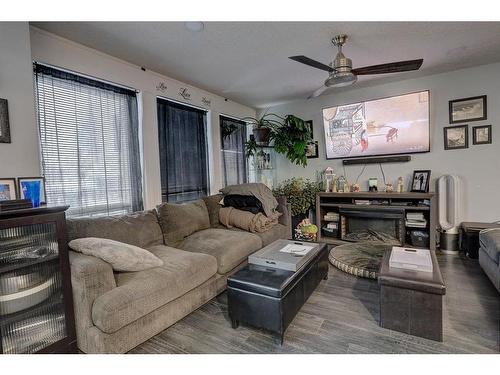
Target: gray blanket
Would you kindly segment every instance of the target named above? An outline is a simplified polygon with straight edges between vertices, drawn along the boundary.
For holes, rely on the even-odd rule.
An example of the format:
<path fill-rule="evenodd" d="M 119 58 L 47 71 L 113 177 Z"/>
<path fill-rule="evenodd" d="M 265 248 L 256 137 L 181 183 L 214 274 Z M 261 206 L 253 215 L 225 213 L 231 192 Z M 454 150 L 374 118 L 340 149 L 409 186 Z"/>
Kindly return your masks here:
<path fill-rule="evenodd" d="M 278 203 L 271 190 L 265 185 L 261 183 L 246 183 L 248 184 L 230 185 L 220 190 L 221 193 L 226 195 L 229 194 L 246 195 L 253 196 L 256 198 L 262 203 L 265 215 L 268 217 L 272 217 L 278 205 Z"/>

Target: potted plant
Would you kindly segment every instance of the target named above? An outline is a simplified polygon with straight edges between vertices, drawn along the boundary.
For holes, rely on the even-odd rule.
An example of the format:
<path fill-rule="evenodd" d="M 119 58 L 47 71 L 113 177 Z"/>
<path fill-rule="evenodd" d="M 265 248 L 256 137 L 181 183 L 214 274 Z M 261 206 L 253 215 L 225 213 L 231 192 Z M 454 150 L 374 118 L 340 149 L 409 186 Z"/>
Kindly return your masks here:
<path fill-rule="evenodd" d="M 266 113 L 259 118 L 249 117 L 243 118 L 243 121 L 253 125 L 253 133 L 256 145 L 259 146 L 268 146 L 272 130 L 281 126 L 281 122 L 282 118 L 276 114 L 270 113 Z"/>
<path fill-rule="evenodd" d="M 273 189 L 273 194 L 276 196 L 282 196 L 286 197 L 287 201 L 291 205 L 292 227 L 293 234 L 295 237 L 295 233 L 294 229 L 305 219 L 308 218 L 310 209 L 314 207 L 316 202 L 316 195 L 320 190 L 320 184 L 317 182 L 313 182 L 308 179 L 293 177 L 282 182 L 277 187 Z"/>
<path fill-rule="evenodd" d="M 310 129 L 302 119 L 293 115 L 287 115 L 282 119 L 282 123 L 272 129 L 270 137 L 274 143 L 274 147 L 277 152 L 286 156 L 291 162 L 304 167 L 307 165 L 306 146 L 308 142 L 312 141 L 312 137 Z"/>

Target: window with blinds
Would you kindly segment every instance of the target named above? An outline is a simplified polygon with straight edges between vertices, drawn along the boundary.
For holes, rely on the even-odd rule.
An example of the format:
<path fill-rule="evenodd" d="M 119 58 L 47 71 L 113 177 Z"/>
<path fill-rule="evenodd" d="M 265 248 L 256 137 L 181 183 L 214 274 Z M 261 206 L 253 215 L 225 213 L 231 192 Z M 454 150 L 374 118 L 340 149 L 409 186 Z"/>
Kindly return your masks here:
<path fill-rule="evenodd" d="M 224 116 L 220 115 L 221 150 L 223 182 L 225 186 L 236 184 L 248 183 L 247 161 L 245 151 L 245 143 L 247 139 L 247 132 L 248 126 L 245 122 Z"/>
<path fill-rule="evenodd" d="M 160 161 L 162 200 L 166 202 L 178 203 L 195 200 L 208 194 L 209 186 L 209 171 L 206 121 L 207 115 L 206 111 L 179 103 L 158 98 L 157 103 L 158 126 Z"/>
<path fill-rule="evenodd" d="M 133 91 L 35 63 L 35 75 L 39 129 L 43 172 L 46 182 L 46 196 L 48 204 L 57 205 L 71 205 L 67 212 L 69 216 L 100 216 L 122 214 L 142 209 L 142 183 L 140 162 L 138 118 L 136 93 Z"/>

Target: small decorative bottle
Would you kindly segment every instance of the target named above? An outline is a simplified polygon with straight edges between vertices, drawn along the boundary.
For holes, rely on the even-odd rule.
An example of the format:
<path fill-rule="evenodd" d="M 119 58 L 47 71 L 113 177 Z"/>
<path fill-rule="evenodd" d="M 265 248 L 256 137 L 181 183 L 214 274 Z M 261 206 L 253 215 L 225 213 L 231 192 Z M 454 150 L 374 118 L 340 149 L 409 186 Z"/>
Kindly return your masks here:
<path fill-rule="evenodd" d="M 404 192 L 404 188 L 403 177 L 399 177 L 398 179 L 397 188 L 397 192 L 400 193 Z"/>

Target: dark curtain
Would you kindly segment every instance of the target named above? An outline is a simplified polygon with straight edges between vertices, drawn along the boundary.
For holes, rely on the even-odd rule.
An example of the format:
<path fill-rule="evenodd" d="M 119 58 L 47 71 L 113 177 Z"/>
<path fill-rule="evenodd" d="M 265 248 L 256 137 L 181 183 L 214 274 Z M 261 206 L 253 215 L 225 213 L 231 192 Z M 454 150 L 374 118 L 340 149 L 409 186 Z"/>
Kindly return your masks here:
<path fill-rule="evenodd" d="M 175 203 L 195 200 L 208 194 L 208 165 L 206 123 L 206 112 L 195 108 L 158 98 L 157 103 L 159 143 L 161 176 L 162 200 Z"/>
<path fill-rule="evenodd" d="M 247 124 L 242 121 L 223 116 L 220 117 L 222 165 L 223 179 L 224 186 L 246 183 L 248 182 L 247 167 L 247 162 L 245 154 L 245 144 L 247 137 Z"/>

